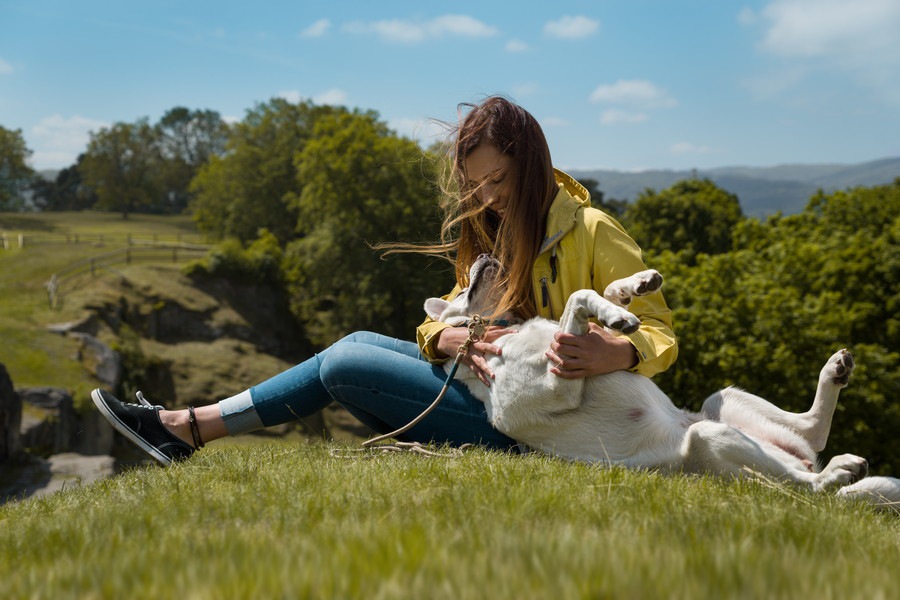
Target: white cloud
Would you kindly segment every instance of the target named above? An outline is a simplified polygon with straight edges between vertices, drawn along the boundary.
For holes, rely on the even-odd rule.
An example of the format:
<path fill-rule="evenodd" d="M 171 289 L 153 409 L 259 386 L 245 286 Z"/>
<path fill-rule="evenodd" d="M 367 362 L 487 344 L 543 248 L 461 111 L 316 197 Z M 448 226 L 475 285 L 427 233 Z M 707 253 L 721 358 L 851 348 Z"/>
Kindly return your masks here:
<path fill-rule="evenodd" d="M 807 75 L 819 72 L 842 75 L 852 84 L 866 88 L 868 97 L 878 97 L 892 105 L 900 105 L 900 45 L 897 41 L 900 30 L 900 3 L 895 0 L 856 0 L 849 2 L 842 0 L 772 0 L 759 11 L 756 25 L 762 29 L 758 47 L 761 52 L 783 60 L 777 68 L 788 70 L 788 75 L 766 74 L 783 84 L 789 84 L 790 77 L 795 80 L 793 86 L 785 85 L 772 93 L 781 93 L 807 79 Z M 765 89 L 773 86 L 756 85 Z"/>
<path fill-rule="evenodd" d="M 603 125 L 624 124 L 631 124 L 643 122 L 649 118 L 646 113 L 627 111 L 615 108 L 606 110 L 601 114 L 600 121 Z"/>
<path fill-rule="evenodd" d="M 348 96 L 343 90 L 334 88 L 320 93 L 314 96 L 308 96 L 296 90 L 288 90 L 279 92 L 276 96 L 295 104 L 308 100 L 317 105 L 346 105 Z"/>
<path fill-rule="evenodd" d="M 388 120 L 388 126 L 399 134 L 415 141 L 423 147 L 427 147 L 446 138 L 451 132 L 447 126 L 433 119 L 417 118 L 398 118 Z"/>
<path fill-rule="evenodd" d="M 415 44 L 429 39 L 453 36 L 476 38 L 481 37 L 488 37 L 498 34 L 497 29 L 469 16 L 463 15 L 443 15 L 427 21 L 417 21 L 397 19 L 368 22 L 357 21 L 345 24 L 342 28 L 346 32 L 356 34 L 373 34 L 385 41 L 396 43 Z"/>
<path fill-rule="evenodd" d="M 534 81 L 526 83 L 515 85 L 511 88 L 512 93 L 514 97 L 519 98 L 531 96 L 540 91 L 540 85 Z"/>
<path fill-rule="evenodd" d="M 774 0 L 761 11 L 762 16 L 768 27 L 761 43 L 762 49 L 773 54 L 786 57 L 824 57 L 879 60 L 879 56 L 872 53 L 886 53 L 892 61 L 900 58 L 900 45 L 897 41 L 900 30 L 900 3 L 895 0 L 855 0 L 851 3 L 844 0 Z"/>
<path fill-rule="evenodd" d="M 529 48 L 527 44 L 519 40 L 512 39 L 508 41 L 505 46 L 506 51 L 513 53 L 526 52 Z"/>
<path fill-rule="evenodd" d="M 763 75 L 744 77 L 740 82 L 743 87 L 749 91 L 757 100 L 769 100 L 777 97 L 802 81 L 805 76 L 805 69 L 795 67 L 780 70 Z"/>
<path fill-rule="evenodd" d="M 0 59 L 0 75 L 10 74 L 13 72 L 13 68 L 11 64 L 1 58 Z"/>
<path fill-rule="evenodd" d="M 564 16 L 555 21 L 551 21 L 545 24 L 544 29 L 545 34 L 553 37 L 567 39 L 577 39 L 586 37 L 592 35 L 599 29 L 600 23 L 597 21 L 584 16 Z"/>
<path fill-rule="evenodd" d="M 552 116 L 541 119 L 541 123 L 543 127 L 565 127 L 570 125 L 569 121 L 559 117 Z"/>
<path fill-rule="evenodd" d="M 331 21 L 327 19 L 320 19 L 310 25 L 301 31 L 299 35 L 303 38 L 316 38 L 324 36 L 331 28 Z"/>
<path fill-rule="evenodd" d="M 76 115 L 66 119 L 61 115 L 57 114 L 44 118 L 31 128 L 33 153 L 31 160 L 37 169 L 58 168 L 63 168 L 74 164 L 78 156 L 86 150 L 90 139 L 90 134 L 110 125 L 109 123 L 90 119 Z"/>
<path fill-rule="evenodd" d="M 646 80 L 619 80 L 615 84 L 599 85 L 591 95 L 591 100 L 598 103 L 623 105 L 646 108 L 669 108 L 677 106 L 677 101 L 669 95 L 667 91 Z"/>
<path fill-rule="evenodd" d="M 747 7 L 742 8 L 737 17 L 738 22 L 742 25 L 749 26 L 755 24 L 758 20 L 758 15 L 751 9 Z"/>
<path fill-rule="evenodd" d="M 711 148 L 704 145 L 698 145 L 688 142 L 680 142 L 673 144 L 670 148 L 670 152 L 675 155 L 700 154 L 706 154 L 711 152 Z"/>
<path fill-rule="evenodd" d="M 302 101 L 304 97 L 299 91 L 293 90 L 288 90 L 284 91 L 278 92 L 277 97 L 285 100 L 293 104 L 296 104 Z"/>
<path fill-rule="evenodd" d="M 337 89 L 330 89 L 317 95 L 312 98 L 313 102 L 318 105 L 346 105 L 348 96 L 343 90 Z"/>

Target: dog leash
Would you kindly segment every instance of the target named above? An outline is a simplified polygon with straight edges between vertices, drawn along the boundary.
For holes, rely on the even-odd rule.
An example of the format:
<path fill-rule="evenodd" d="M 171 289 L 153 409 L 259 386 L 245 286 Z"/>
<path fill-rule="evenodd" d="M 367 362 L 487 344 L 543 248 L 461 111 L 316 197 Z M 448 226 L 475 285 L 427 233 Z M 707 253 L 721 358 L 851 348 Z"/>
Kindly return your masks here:
<path fill-rule="evenodd" d="M 468 325 L 468 336 L 462 345 L 458 348 L 453 365 L 438 396 L 422 413 L 406 425 L 394 431 L 367 440 L 362 443 L 363 449 L 374 449 L 386 451 L 412 451 L 434 456 L 442 456 L 427 450 L 420 444 L 401 442 L 393 444 L 378 444 L 388 439 L 404 433 L 423 420 L 443 399 L 463 359 L 467 354 L 472 343 L 480 341 L 486 332 L 487 325 L 481 315 L 474 315 Z"/>

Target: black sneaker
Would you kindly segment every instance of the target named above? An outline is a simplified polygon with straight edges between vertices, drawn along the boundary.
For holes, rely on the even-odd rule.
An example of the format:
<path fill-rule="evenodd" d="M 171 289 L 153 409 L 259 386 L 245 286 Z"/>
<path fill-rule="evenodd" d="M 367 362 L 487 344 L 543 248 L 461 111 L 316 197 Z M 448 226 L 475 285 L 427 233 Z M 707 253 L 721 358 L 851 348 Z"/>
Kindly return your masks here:
<path fill-rule="evenodd" d="M 165 465 L 169 465 L 174 461 L 187 459 L 193 454 L 194 448 L 169 432 L 159 419 L 159 412 L 164 407 L 151 405 L 139 391 L 137 395 L 140 404 L 123 403 L 110 394 L 100 389 L 95 389 L 91 394 L 94 403 L 115 429 L 155 459 Z"/>

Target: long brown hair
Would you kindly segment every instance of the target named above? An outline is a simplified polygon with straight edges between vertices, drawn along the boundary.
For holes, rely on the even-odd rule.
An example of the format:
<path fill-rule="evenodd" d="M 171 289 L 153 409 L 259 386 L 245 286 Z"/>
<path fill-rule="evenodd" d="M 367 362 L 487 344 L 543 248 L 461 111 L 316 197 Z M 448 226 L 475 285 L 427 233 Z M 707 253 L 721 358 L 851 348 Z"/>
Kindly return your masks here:
<path fill-rule="evenodd" d="M 548 211 L 558 189 L 555 179 L 548 145 L 540 126 L 534 117 L 523 108 L 502 97 L 494 96 L 477 105 L 465 105 L 469 110 L 460 126 L 455 145 L 453 169 L 461 193 L 458 244 L 456 250 L 456 276 L 458 281 L 464 281 L 469 267 L 479 254 L 490 253 L 501 262 L 504 274 L 499 283 L 504 291 L 498 307 L 500 313 L 509 310 L 525 318 L 536 315 L 536 304 L 533 292 L 532 277 L 533 265 L 544 237 Z M 513 161 L 512 193 L 502 220 L 492 211 L 487 210 L 475 196 L 476 190 L 466 189 L 465 160 L 482 143 L 490 144 Z M 445 217 L 444 228 L 452 224 Z"/>
<path fill-rule="evenodd" d="M 478 256 L 487 252 L 499 260 L 503 268 L 503 274 L 498 282 L 498 288 L 503 290 L 496 315 L 510 311 L 525 319 L 537 314 L 532 282 L 533 265 L 545 235 L 546 221 L 550 206 L 558 191 L 547 142 L 538 121 L 523 108 L 501 96 L 490 96 L 480 104 L 460 104 L 460 124 L 447 146 L 449 175 L 444 178 L 442 205 L 444 215 L 440 243 L 424 246 L 390 244 L 381 246 L 391 252 L 412 251 L 444 256 L 454 262 L 456 279 L 460 286 L 468 285 L 468 270 Z M 502 219 L 477 198 L 478 189 L 470 186 L 465 171 L 466 159 L 481 144 L 489 144 L 512 159 L 511 193 Z"/>

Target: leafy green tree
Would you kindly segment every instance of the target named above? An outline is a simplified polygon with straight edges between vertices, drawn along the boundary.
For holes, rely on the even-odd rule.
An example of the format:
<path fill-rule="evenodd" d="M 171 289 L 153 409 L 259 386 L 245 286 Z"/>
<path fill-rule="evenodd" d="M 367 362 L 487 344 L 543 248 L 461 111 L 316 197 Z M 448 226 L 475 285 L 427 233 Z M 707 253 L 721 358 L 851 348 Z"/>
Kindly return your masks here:
<path fill-rule="evenodd" d="M 213 157 L 224 154 L 229 129 L 218 112 L 207 110 L 190 110 L 184 107 L 176 107 L 166 112 L 156 126 L 158 130 L 160 151 L 163 161 L 161 174 L 165 206 L 168 212 L 182 212 L 188 205 L 190 183 L 200 168 Z"/>
<path fill-rule="evenodd" d="M 133 123 L 118 123 L 92 134 L 83 162 L 80 168 L 85 184 L 97 195 L 96 209 L 118 211 L 127 219 L 129 214 L 142 209 L 157 211 L 161 210 L 160 204 L 162 187 L 159 175 L 162 161 L 159 150 L 157 130 L 150 126 L 146 118 Z"/>
<path fill-rule="evenodd" d="M 604 193 L 599 187 L 600 183 L 596 179 L 590 178 L 586 178 L 577 181 L 588 190 L 591 198 L 591 205 L 602 210 L 617 219 L 621 219 L 628 205 L 626 200 L 607 199 Z"/>
<path fill-rule="evenodd" d="M 74 165 L 62 169 L 53 181 L 39 180 L 33 187 L 35 204 L 40 210 L 53 211 L 73 211 L 89 209 L 97 202 L 97 198 L 84 183 L 81 172 L 81 168 L 85 155 L 81 154 Z"/>
<path fill-rule="evenodd" d="M 847 452 L 867 457 L 875 473 L 900 474 L 900 404 L 896 403 L 900 385 L 900 184 L 816 195 L 803 213 L 787 217 L 776 216 L 763 223 L 749 219 L 738 224 L 734 230 L 735 250 L 715 255 L 694 256 L 687 251 L 648 253 L 647 262 L 666 276 L 665 294 L 673 313 L 680 348 L 677 364 L 656 379 L 675 401 L 697 409 L 708 395 L 727 385 L 737 385 L 792 411 L 806 411 L 811 403 L 819 370 L 828 357 L 840 348 L 849 348 L 858 363 L 849 387 L 842 393 L 824 458 Z"/>
<path fill-rule="evenodd" d="M 692 179 L 680 181 L 661 193 L 648 189 L 641 193 L 635 202 L 627 208 L 624 219 L 631 234 L 642 248 L 659 252 L 669 250 L 676 252 L 685 251 L 693 254 L 718 254 L 727 252 L 732 248 L 731 231 L 743 217 L 738 197 L 718 187 L 710 179 Z"/>
<path fill-rule="evenodd" d="M 10 130 L 0 126 L 0 210 L 19 210 L 24 203 L 23 192 L 29 188 L 35 179 L 35 172 L 28 166 L 27 161 L 31 154 L 25 143 L 21 130 Z"/>
<path fill-rule="evenodd" d="M 289 243 L 285 253 L 285 268 L 295 314 L 304 323 L 310 340 L 323 346 L 354 330 L 370 329 L 407 339 L 424 316 L 422 306 L 425 298 L 448 290 L 453 274 L 429 268 L 436 260 L 413 254 L 394 255 L 382 260 L 369 244 L 395 241 L 414 242 L 437 239 L 440 221 L 436 189 L 430 164 L 414 142 L 394 136 L 375 114 L 341 112 L 321 117 L 304 149 L 295 156 L 300 192 L 290 196 L 291 207 L 296 211 L 298 239 Z"/>
<path fill-rule="evenodd" d="M 243 242 L 254 240 L 260 227 L 267 229 L 283 244 L 295 236 L 296 212 L 287 201 L 287 195 L 298 191 L 297 167 L 294 158 L 296 153 L 301 152 L 310 138 L 317 119 L 324 115 L 344 110 L 303 102 L 296 104 L 277 98 L 250 110 L 244 120 L 232 127 L 224 155 L 212 154 L 208 162 L 200 168 L 189 189 L 194 196 L 189 204 L 199 228 L 218 240 L 234 236 Z"/>

